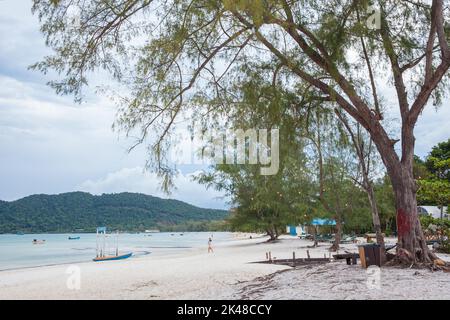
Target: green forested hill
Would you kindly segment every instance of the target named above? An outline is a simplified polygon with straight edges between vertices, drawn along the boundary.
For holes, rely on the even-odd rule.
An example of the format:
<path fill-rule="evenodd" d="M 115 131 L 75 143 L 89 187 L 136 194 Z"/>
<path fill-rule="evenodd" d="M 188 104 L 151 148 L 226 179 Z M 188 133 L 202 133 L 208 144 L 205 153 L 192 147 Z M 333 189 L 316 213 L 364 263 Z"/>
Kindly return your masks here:
<path fill-rule="evenodd" d="M 73 192 L 56 195 L 34 195 L 10 202 L 0 201 L 0 233 L 11 233 L 22 232 L 26 233 L 65 232 L 78 231 L 93 232 L 97 226 L 106 226 L 110 229 L 119 229 L 125 231 L 141 231 L 148 229 L 198 231 L 206 229 L 227 217 L 228 212 L 223 210 L 205 209 L 193 206 L 177 200 L 163 199 L 147 195 L 134 193 L 106 194 L 97 196 L 82 192 Z"/>

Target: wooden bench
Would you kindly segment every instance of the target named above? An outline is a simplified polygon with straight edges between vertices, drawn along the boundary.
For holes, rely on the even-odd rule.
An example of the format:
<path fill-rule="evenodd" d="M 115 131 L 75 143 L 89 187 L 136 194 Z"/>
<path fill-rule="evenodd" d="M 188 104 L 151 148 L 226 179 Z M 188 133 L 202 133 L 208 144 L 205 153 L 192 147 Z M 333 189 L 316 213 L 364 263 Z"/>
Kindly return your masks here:
<path fill-rule="evenodd" d="M 356 265 L 357 263 L 357 259 L 359 258 L 359 254 L 355 253 L 347 253 L 343 254 L 337 254 L 332 256 L 337 260 L 347 259 L 346 260 L 347 265 L 352 265 L 350 264 Z"/>
<path fill-rule="evenodd" d="M 373 242 L 372 239 L 376 240 L 376 233 L 366 233 L 365 235 L 367 243 L 369 243 Z M 383 232 L 382 236 L 385 237 L 385 235 Z"/>

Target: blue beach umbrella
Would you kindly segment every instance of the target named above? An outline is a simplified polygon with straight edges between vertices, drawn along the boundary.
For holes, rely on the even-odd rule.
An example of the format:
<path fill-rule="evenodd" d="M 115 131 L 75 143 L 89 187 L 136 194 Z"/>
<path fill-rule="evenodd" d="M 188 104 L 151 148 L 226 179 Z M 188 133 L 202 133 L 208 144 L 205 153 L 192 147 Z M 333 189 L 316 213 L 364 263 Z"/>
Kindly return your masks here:
<path fill-rule="evenodd" d="M 311 224 L 315 226 L 323 226 L 327 225 L 330 226 L 334 226 L 336 225 L 336 221 L 331 219 L 324 219 L 317 218 L 313 219 Z"/>

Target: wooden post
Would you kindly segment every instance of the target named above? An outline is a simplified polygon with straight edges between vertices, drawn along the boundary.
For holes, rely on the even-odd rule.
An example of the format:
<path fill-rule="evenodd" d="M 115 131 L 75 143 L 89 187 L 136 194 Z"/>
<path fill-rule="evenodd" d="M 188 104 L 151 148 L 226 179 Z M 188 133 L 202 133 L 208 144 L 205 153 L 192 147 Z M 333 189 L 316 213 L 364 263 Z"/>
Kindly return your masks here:
<path fill-rule="evenodd" d="M 295 250 L 293 253 L 293 266 L 295 267 L 296 266 L 295 255 Z"/>
<path fill-rule="evenodd" d="M 269 250 L 269 261 L 272 262 L 271 252 Z"/>
<path fill-rule="evenodd" d="M 307 252 L 307 256 L 309 260 L 310 259 L 310 255 L 309 250 L 305 251 Z"/>
<path fill-rule="evenodd" d="M 363 246 L 360 246 L 359 249 L 359 254 L 361 262 L 361 264 L 363 268 L 367 268 L 367 264 L 365 255 L 365 251 Z"/>
<path fill-rule="evenodd" d="M 317 226 L 314 226 L 314 230 L 313 228 L 314 232 L 313 238 L 314 242 L 314 247 L 317 247 L 318 245 L 317 237 L 318 229 L 317 231 Z"/>
<path fill-rule="evenodd" d="M 268 252 L 265 253 L 266 257 L 266 261 L 267 260 L 269 259 L 268 254 Z"/>

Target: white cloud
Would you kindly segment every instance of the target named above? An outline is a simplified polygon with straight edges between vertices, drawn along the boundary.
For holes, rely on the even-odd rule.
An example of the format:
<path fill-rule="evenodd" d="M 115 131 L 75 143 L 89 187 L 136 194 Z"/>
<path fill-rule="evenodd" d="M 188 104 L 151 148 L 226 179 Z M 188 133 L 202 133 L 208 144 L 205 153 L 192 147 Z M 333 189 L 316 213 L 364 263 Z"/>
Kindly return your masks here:
<path fill-rule="evenodd" d="M 11 200 L 34 193 L 56 193 L 73 190 L 74 186 L 89 178 L 97 178 L 124 167 L 142 164 L 146 159 L 141 149 L 129 155 L 125 152 L 130 141 L 122 140 L 118 141 L 118 137 L 111 129 L 116 110 L 109 101 L 99 99 L 83 105 L 76 105 L 67 98 L 56 97 L 52 90 L 43 85 L 21 81 L 0 74 L 0 199 Z"/>
<path fill-rule="evenodd" d="M 95 194 L 127 192 L 135 192 L 147 194 L 163 198 L 171 198 L 180 200 L 200 207 L 225 209 L 225 201 L 222 193 L 212 189 L 206 189 L 204 186 L 192 181 L 192 176 L 198 173 L 196 172 L 188 174 L 179 174 L 175 179 L 176 188 L 170 196 L 161 191 L 158 178 L 156 174 L 144 171 L 142 167 L 136 167 L 134 168 L 124 168 L 118 171 L 109 173 L 105 177 L 95 180 L 88 180 L 82 183 L 77 189 Z"/>
<path fill-rule="evenodd" d="M 80 105 L 74 104 L 67 98 L 55 97 L 50 89 L 43 85 L 21 81 L 0 75 L 0 199 L 13 200 L 34 193 L 57 193 L 80 190 L 94 193 L 121 192 L 140 192 L 162 197 L 168 197 L 158 189 L 160 181 L 155 174 L 145 173 L 139 166 L 145 162 L 147 155 L 143 147 L 127 154 L 126 150 L 131 142 L 124 139 L 118 140 L 118 135 L 111 130 L 116 110 L 110 101 L 98 98 L 94 101 Z M 191 181 L 189 172 L 197 170 L 202 166 L 185 166 L 183 172 L 175 180 L 176 188 L 170 197 L 203 207 L 224 208 L 225 204 L 221 194 L 212 190 L 206 190 L 203 186 Z"/>
<path fill-rule="evenodd" d="M 430 99 L 423 112 L 419 118 L 414 132 L 416 137 L 415 154 L 425 158 L 431 150 L 431 148 L 440 142 L 445 141 L 450 138 L 450 97 L 446 97 L 441 105 L 437 110 L 432 104 Z M 382 95 L 384 103 L 383 104 L 387 109 L 386 115 L 388 119 L 385 124 L 387 123 L 388 133 L 395 139 L 400 139 L 401 135 L 401 118 L 398 106 L 398 101 L 394 85 L 387 79 L 381 80 L 378 83 L 379 94 Z M 401 146 L 399 142 L 396 146 L 399 153 L 401 152 Z"/>
<path fill-rule="evenodd" d="M 159 190 L 157 177 L 149 173 L 142 174 L 140 167 L 148 157 L 144 148 L 140 148 L 127 155 L 126 149 L 131 143 L 125 139 L 117 140 L 118 136 L 110 130 L 116 111 L 111 102 L 91 94 L 88 88 L 89 102 L 80 106 L 73 103 L 70 97 L 59 97 L 44 83 L 55 74 L 44 75 L 27 70 L 27 66 L 41 59 L 50 50 L 44 46 L 44 39 L 40 33 L 37 18 L 30 14 L 32 1 L 2 0 L 0 4 L 0 38 L 2 42 L 0 49 L 0 200 L 10 200 L 36 193 L 57 193 L 77 190 L 78 186 L 95 193 L 108 192 L 134 191 L 164 196 Z M 441 109 L 436 112 L 432 107 L 428 107 L 420 118 L 416 131 L 416 153 L 421 156 L 425 156 L 435 144 L 450 137 L 449 123 L 450 115 L 450 101 L 446 100 Z M 188 172 L 197 171 L 199 167 L 192 166 L 183 171 L 176 181 L 178 190 L 171 196 L 200 206 L 223 207 L 224 200 L 214 200 L 219 194 L 190 181 Z M 380 88 L 392 109 L 396 109 L 396 102 L 392 90 L 393 86 L 387 84 Z M 103 74 L 96 74 L 99 83 L 110 84 L 107 78 L 103 79 Z M 187 144 L 181 144 L 180 148 L 187 154 Z"/>
<path fill-rule="evenodd" d="M 416 154 L 422 157 L 427 156 L 433 146 L 437 145 L 440 142 L 450 139 L 450 99 L 446 99 L 441 107 L 436 110 L 433 106 L 429 105 L 425 109 L 418 122 L 415 130 L 416 142 Z"/>

